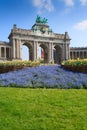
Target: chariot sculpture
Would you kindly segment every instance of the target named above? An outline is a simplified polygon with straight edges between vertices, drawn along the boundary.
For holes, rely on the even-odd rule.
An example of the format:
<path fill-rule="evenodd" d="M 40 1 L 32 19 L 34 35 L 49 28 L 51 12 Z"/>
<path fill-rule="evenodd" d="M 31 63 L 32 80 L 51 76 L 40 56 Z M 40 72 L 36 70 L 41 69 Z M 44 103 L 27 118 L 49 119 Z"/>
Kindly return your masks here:
<path fill-rule="evenodd" d="M 47 23 L 48 19 L 44 18 L 43 19 L 38 15 L 37 14 L 36 23 L 40 23 L 45 24 Z"/>

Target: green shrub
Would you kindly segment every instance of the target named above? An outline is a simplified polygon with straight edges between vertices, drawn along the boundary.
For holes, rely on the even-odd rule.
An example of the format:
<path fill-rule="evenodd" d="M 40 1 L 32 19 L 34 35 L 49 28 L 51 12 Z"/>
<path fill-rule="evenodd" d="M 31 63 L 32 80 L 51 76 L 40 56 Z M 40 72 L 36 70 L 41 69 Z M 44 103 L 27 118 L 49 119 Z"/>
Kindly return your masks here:
<path fill-rule="evenodd" d="M 79 59 L 79 58 L 76 60 L 69 60 L 62 62 L 62 65 L 67 65 L 78 66 L 87 65 L 87 59 Z"/>
<path fill-rule="evenodd" d="M 40 65 L 40 62 L 30 61 L 3 61 L 5 62 L 0 62 L 0 73 L 3 73 L 15 70 L 21 69 L 27 67 L 32 67 Z"/>

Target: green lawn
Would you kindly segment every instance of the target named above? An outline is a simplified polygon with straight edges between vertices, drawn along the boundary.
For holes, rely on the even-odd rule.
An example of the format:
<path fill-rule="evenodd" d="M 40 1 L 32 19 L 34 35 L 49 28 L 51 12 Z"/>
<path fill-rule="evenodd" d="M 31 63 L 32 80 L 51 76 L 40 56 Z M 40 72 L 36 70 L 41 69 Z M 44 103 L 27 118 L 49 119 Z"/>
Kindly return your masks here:
<path fill-rule="evenodd" d="M 0 130 L 87 130 L 87 90 L 82 89 L 78 90 L 70 89 L 71 90 L 55 89 L 42 89 L 16 88 L 2 88 L 1 86 L 0 91 Z"/>

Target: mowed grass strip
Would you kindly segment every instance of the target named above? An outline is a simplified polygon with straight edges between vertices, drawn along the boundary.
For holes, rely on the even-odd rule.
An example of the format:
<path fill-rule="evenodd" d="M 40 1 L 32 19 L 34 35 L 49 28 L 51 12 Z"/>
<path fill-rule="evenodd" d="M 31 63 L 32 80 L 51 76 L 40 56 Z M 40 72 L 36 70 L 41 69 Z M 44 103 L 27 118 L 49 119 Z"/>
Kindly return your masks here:
<path fill-rule="evenodd" d="M 62 90 L 56 89 L 42 89 L 16 88 L 5 88 L 1 87 L 0 90 L 0 130 L 87 130 L 87 91 L 82 89 L 78 90 L 70 89 L 71 90 L 66 90 L 60 89 Z"/>

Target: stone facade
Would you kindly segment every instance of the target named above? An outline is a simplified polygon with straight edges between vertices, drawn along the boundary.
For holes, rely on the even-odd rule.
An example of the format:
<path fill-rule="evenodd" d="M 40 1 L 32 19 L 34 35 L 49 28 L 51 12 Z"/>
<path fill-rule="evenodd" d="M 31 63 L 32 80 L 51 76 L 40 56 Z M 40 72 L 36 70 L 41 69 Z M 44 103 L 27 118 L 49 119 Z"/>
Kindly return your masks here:
<path fill-rule="evenodd" d="M 53 32 L 47 24 L 39 23 L 36 22 L 32 27 L 30 30 L 28 30 L 19 28 L 18 29 L 16 25 L 13 25 L 13 29 L 12 29 L 8 38 L 9 38 L 9 43 L 4 42 L 0 42 L 0 60 L 22 60 L 22 46 L 25 45 L 29 48 L 29 60 L 36 61 L 38 60 L 38 47 L 39 47 L 43 48 L 44 52 L 44 62 L 47 63 L 60 63 L 64 60 L 68 60 L 70 58 L 76 58 L 74 54 L 74 52 L 79 50 L 79 48 L 75 49 L 75 51 L 74 50 L 74 48 L 70 48 L 70 40 L 69 36 L 67 32 L 64 33 L 66 34 L 57 34 Z M 86 54 L 84 51 L 85 58 L 87 57 L 87 48 L 85 48 L 83 49 L 81 49 L 80 48 L 80 52 L 84 50 L 85 49 L 86 52 Z M 81 56 L 79 57 L 84 58 L 83 53 L 81 54 L 83 55 L 79 55 L 76 57 Z"/>
<path fill-rule="evenodd" d="M 9 43 L 0 41 L 0 60 L 11 60 L 11 47 Z"/>
<path fill-rule="evenodd" d="M 87 58 L 87 47 L 83 48 L 85 47 L 72 48 L 74 47 L 70 48 L 70 57 L 71 59 L 75 59 L 79 58 L 82 59 Z"/>

